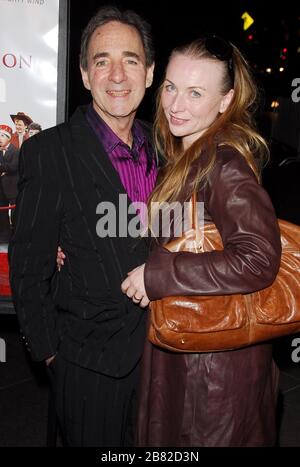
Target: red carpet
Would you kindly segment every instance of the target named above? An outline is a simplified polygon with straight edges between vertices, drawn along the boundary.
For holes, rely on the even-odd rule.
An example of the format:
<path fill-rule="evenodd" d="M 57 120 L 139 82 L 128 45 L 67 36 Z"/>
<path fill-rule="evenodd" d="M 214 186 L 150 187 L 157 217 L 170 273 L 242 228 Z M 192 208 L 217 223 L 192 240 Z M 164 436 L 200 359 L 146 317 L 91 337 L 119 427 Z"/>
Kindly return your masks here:
<path fill-rule="evenodd" d="M 8 264 L 7 253 L 2 251 L 1 253 L 0 251 L 0 296 L 10 296 L 11 294 L 11 290 L 9 284 L 9 268 Z"/>

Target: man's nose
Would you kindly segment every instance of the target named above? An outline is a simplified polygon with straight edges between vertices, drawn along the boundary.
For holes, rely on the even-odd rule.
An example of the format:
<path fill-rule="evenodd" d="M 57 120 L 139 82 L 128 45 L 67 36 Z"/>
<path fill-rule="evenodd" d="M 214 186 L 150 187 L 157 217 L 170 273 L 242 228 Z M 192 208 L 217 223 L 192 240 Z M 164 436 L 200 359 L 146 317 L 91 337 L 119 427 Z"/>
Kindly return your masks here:
<path fill-rule="evenodd" d="M 124 67 L 122 63 L 116 63 L 112 65 L 112 67 L 109 78 L 112 81 L 119 83 L 125 80 L 126 79 L 126 75 Z"/>

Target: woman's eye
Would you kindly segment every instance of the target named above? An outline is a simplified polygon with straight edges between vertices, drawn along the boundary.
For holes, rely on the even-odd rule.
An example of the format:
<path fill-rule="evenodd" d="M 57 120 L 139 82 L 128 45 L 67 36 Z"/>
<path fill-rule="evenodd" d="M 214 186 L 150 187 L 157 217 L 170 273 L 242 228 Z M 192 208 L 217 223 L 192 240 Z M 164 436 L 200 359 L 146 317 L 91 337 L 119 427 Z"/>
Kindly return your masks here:
<path fill-rule="evenodd" d="M 171 84 L 167 84 L 165 87 L 165 88 L 167 92 L 171 92 L 175 90 L 175 86 Z"/>

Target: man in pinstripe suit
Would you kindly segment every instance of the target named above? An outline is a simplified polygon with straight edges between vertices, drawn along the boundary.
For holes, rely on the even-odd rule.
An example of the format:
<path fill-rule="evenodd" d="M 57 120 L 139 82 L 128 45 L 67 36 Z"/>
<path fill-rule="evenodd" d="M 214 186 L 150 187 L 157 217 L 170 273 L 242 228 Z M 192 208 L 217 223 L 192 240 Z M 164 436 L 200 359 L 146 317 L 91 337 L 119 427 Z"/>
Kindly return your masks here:
<path fill-rule="evenodd" d="M 9 251 L 11 280 L 15 305 L 23 337 L 34 360 L 46 361 L 55 397 L 58 418 L 65 443 L 70 446 L 124 446 L 132 444 L 135 403 L 140 361 L 145 335 L 145 311 L 121 292 L 121 284 L 128 271 L 145 261 L 148 246 L 144 240 L 128 237 L 98 236 L 96 230 L 98 204 L 104 201 L 113 203 L 119 220 L 119 195 L 128 194 L 128 206 L 131 201 L 146 201 L 155 183 L 157 170 L 149 133 L 145 124 L 135 119 L 135 114 L 147 88 L 152 84 L 154 57 L 149 25 L 133 12 L 124 12 L 112 7 L 103 7 L 90 21 L 82 35 L 80 65 L 84 86 L 91 91 L 92 102 L 89 106 L 77 109 L 69 122 L 42 132 L 24 143 L 20 156 L 20 182 L 17 203 L 15 228 Z M 56 273 L 56 253 L 59 244 L 67 256 L 60 274 Z"/>

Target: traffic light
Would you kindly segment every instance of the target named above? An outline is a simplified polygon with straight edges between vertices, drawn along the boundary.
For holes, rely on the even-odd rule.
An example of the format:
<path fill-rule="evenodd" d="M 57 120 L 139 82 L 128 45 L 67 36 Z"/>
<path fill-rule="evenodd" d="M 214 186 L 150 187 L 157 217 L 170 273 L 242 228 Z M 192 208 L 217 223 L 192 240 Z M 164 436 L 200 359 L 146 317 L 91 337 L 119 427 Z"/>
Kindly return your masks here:
<path fill-rule="evenodd" d="M 284 47 L 280 49 L 280 59 L 284 61 L 287 59 L 287 54 L 288 50 L 287 47 Z"/>
<path fill-rule="evenodd" d="M 245 31 L 254 23 L 254 19 L 252 18 L 248 12 L 244 12 L 241 17 L 242 20 L 243 18 L 243 30 Z"/>

